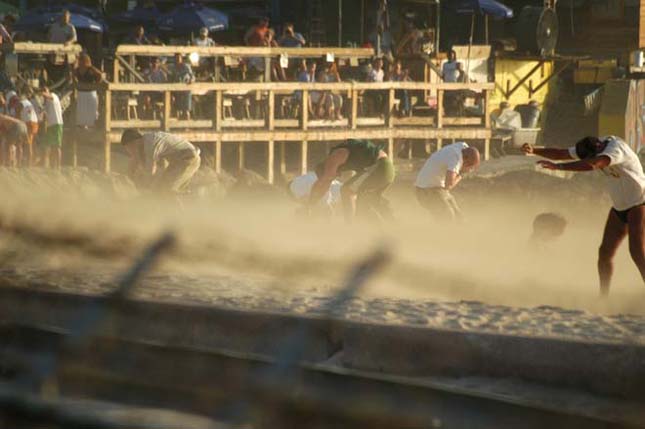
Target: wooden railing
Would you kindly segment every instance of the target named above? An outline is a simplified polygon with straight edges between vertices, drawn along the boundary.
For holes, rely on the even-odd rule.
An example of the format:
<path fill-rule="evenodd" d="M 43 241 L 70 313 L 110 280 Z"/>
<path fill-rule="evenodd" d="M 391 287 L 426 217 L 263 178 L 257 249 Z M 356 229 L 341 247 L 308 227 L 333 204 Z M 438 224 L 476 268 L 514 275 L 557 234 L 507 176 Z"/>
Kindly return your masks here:
<path fill-rule="evenodd" d="M 3 43 L 1 46 L 2 51 L 18 54 L 80 54 L 82 51 L 82 46 L 77 44 L 63 45 L 65 44 L 47 43 L 25 42 L 17 42 L 15 43 Z"/>
<path fill-rule="evenodd" d="M 484 141 L 484 156 L 488 159 L 491 134 L 488 106 L 489 93 L 494 89 L 494 83 L 439 83 L 405 82 L 366 83 L 356 82 L 322 83 L 281 82 L 277 83 L 242 83 L 146 84 L 110 83 L 102 87 L 105 103 L 105 170 L 110 171 L 110 144 L 120 141 L 122 130 L 130 128 L 167 130 L 180 135 L 193 142 L 212 143 L 215 169 L 220 172 L 222 143 L 238 143 L 239 160 L 244 160 L 244 145 L 248 143 L 262 143 L 267 145 L 266 177 L 271 182 L 274 178 L 275 142 L 300 142 L 301 148 L 300 172 L 307 171 L 307 142 L 344 140 L 350 138 L 384 140 L 388 141 L 388 151 L 393 154 L 394 139 L 435 139 L 440 147 L 443 139 L 480 139 Z M 159 120 L 120 120 L 112 116 L 113 95 L 118 92 L 129 92 L 134 91 L 163 92 L 163 110 Z M 344 95 L 350 104 L 348 118 L 340 120 L 313 120 L 309 118 L 309 96 L 312 91 L 329 91 Z M 186 91 L 207 96 L 213 107 L 213 117 L 205 120 L 180 120 L 171 117 L 172 93 Z M 429 116 L 396 117 L 395 110 L 396 103 L 395 94 L 396 90 L 421 91 L 430 91 L 437 94 L 437 105 L 436 114 Z M 482 93 L 484 109 L 480 117 L 446 117 L 443 108 L 443 96 L 445 91 L 454 91 L 468 90 Z M 235 119 L 224 114 L 224 99 L 232 97 L 251 97 L 258 102 L 263 111 L 262 119 Z M 359 100 L 365 91 L 383 91 L 386 101 L 383 116 L 365 117 L 359 115 Z M 278 118 L 276 114 L 276 100 L 278 96 L 299 104 L 299 113 L 296 118 Z M 280 150 L 280 169 L 284 164 L 284 151 Z M 292 96 L 297 90 L 301 94 L 297 99 Z"/>

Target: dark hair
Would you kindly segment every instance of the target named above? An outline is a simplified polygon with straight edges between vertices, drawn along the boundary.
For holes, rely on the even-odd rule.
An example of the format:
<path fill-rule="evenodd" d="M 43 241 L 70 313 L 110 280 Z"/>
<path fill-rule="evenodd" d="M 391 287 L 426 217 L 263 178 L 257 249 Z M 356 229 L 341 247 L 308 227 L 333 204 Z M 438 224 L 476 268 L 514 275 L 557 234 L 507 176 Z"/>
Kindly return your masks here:
<path fill-rule="evenodd" d="M 139 131 L 135 129 L 128 129 L 123 132 L 121 139 L 121 145 L 125 145 L 131 142 L 141 139 L 144 135 Z"/>
<path fill-rule="evenodd" d="M 590 158 L 595 156 L 602 151 L 602 141 L 597 137 L 591 136 L 587 136 L 577 142 L 575 146 L 576 155 L 581 159 L 585 159 Z"/>

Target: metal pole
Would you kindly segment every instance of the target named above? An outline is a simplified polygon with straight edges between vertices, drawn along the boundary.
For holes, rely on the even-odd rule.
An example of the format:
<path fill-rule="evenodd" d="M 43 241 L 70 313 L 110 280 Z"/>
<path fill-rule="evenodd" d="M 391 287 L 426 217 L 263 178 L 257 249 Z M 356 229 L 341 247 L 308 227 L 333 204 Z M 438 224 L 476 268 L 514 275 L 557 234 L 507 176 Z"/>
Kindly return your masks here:
<path fill-rule="evenodd" d="M 438 0 L 436 2 L 436 18 L 435 39 L 435 56 L 438 55 L 440 48 L 440 24 L 441 6 L 441 2 L 442 1 Z"/>
<path fill-rule="evenodd" d="M 342 0 L 338 0 L 338 46 L 342 48 Z"/>

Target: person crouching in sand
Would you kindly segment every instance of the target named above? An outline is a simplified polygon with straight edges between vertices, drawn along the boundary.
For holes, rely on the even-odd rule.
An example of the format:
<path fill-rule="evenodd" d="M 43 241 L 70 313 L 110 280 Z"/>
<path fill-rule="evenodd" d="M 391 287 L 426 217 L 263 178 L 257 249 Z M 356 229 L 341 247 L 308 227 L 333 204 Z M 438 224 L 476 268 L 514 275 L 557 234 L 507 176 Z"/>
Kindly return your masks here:
<path fill-rule="evenodd" d="M 427 209 L 435 220 L 453 220 L 462 218 L 462 211 L 450 191 L 461 181 L 463 173 L 476 169 L 480 163 L 480 155 L 478 150 L 469 146 L 464 142 L 458 142 L 446 146 L 431 155 L 419 172 L 415 183 L 417 199 L 422 206 Z"/>
<path fill-rule="evenodd" d="M 313 186 L 324 173 L 325 166 L 321 163 L 316 166 L 315 170 L 296 177 L 287 184 L 287 192 L 292 199 L 301 205 L 301 209 L 296 212 L 301 213 L 319 214 L 326 217 L 334 216 L 341 202 L 341 193 L 342 183 L 338 180 L 334 179 L 331 184 L 327 193 L 319 200 L 319 204 L 308 210 L 308 204 Z"/>
<path fill-rule="evenodd" d="M 537 163 L 547 169 L 580 172 L 600 170 L 605 176 L 613 206 L 609 211 L 601 244 L 599 249 L 598 268 L 601 295 L 606 296 L 609 292 L 613 270 L 613 260 L 619 246 L 627 235 L 629 239 L 629 252 L 645 283 L 645 175 L 638 156 L 622 139 L 613 136 L 601 137 L 586 137 L 577 142 L 575 146 L 568 149 L 544 148 L 536 148 L 528 144 L 523 145 L 522 150 L 528 154 L 534 154 L 548 159 L 561 161 L 576 160 L 571 162 L 556 163 L 542 160 Z"/>
<path fill-rule="evenodd" d="M 185 188 L 199 169 L 201 162 L 199 149 L 187 140 L 173 134 L 162 132 L 141 133 L 137 130 L 130 129 L 123 132 L 121 142 L 130 157 L 130 175 L 133 180 L 142 179 L 151 179 L 151 188 L 158 191 L 173 194 L 178 194 Z"/>

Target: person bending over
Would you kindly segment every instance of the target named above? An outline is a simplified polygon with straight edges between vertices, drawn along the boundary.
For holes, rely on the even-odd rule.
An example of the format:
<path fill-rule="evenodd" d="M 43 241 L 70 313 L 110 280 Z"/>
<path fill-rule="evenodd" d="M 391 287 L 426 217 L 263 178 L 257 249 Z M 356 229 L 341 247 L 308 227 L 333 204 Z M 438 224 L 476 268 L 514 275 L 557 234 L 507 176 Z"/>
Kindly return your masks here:
<path fill-rule="evenodd" d="M 188 184 L 201 165 L 200 150 L 187 140 L 173 134 L 162 132 L 140 133 L 138 130 L 125 130 L 120 141 L 130 156 L 130 175 L 135 182 L 148 181 L 152 189 L 163 192 L 180 193 Z"/>
<path fill-rule="evenodd" d="M 343 210 L 346 221 L 351 222 L 357 214 L 379 220 L 384 220 L 392 218 L 389 205 L 383 194 L 394 181 L 395 173 L 394 165 L 386 153 L 377 145 L 367 140 L 349 140 L 333 148 L 324 163 L 324 168 L 322 174 L 315 183 L 312 188 L 308 207 L 313 208 L 328 192 L 332 183 L 341 172 L 348 171 L 353 171 L 357 173 L 342 186 L 341 195 Z"/>
<path fill-rule="evenodd" d="M 614 136 L 600 137 L 590 136 L 582 139 L 569 149 L 543 148 L 536 148 L 528 144 L 523 145 L 523 152 L 558 161 L 568 161 L 557 163 L 545 160 L 537 161 L 545 169 L 579 172 L 599 170 L 604 174 L 613 205 L 608 214 L 598 258 L 598 270 L 601 296 L 608 295 L 614 269 L 613 262 L 617 249 L 627 235 L 629 238 L 629 252 L 645 283 L 645 252 L 644 248 L 645 226 L 645 175 L 637 154 L 620 138 Z"/>
<path fill-rule="evenodd" d="M 428 210 L 435 220 L 453 220 L 462 218 L 462 211 L 450 191 L 461 181 L 463 174 L 477 168 L 480 163 L 480 155 L 478 150 L 469 146 L 464 142 L 457 142 L 444 147 L 430 156 L 418 174 L 415 184 L 417 199 L 422 206 Z"/>

